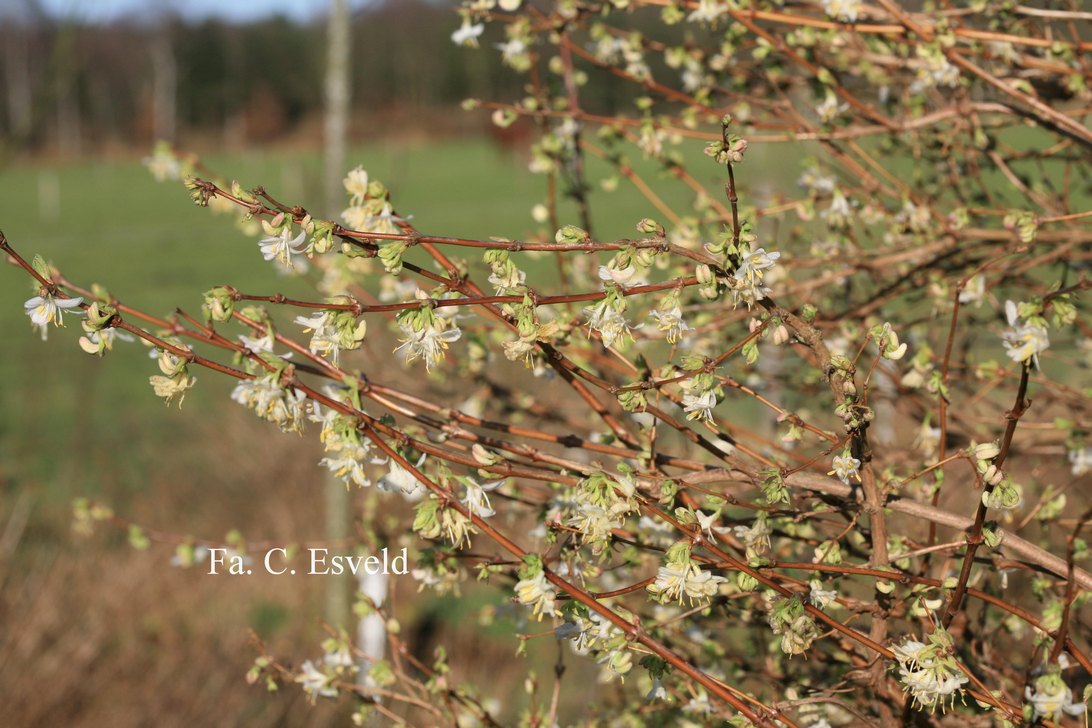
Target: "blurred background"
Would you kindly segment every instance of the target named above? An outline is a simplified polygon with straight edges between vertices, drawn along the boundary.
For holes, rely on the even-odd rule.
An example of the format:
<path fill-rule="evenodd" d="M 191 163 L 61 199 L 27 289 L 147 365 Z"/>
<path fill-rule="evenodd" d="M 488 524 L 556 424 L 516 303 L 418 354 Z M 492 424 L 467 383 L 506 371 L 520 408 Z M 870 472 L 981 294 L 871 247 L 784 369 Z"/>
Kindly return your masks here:
<path fill-rule="evenodd" d="M 7 266 L 0 270 L 0 677 L 3 725 L 322 725 L 345 722 L 351 702 L 309 704 L 298 688 L 271 695 L 243 678 L 256 653 L 247 638 L 252 627 L 274 653 L 293 665 L 319 656 L 328 577 L 228 578 L 169 566 L 173 547 L 155 541 L 145 553 L 130 548 L 125 530 L 104 525 L 88 537 L 72 532 L 72 501 L 88 497 L 152 532 L 217 541 L 236 528 L 251 540 L 290 542 L 323 540 L 325 476 L 314 465 L 321 456 L 316 438 L 283 435 L 228 400 L 232 383 L 204 372 L 181 408 L 165 408 L 146 382 L 155 369 L 140 346 L 124 347 L 102 360 L 79 351 L 77 321 L 39 341 L 21 306 L 35 292 L 24 274 Z M 180 184 L 157 184 L 141 163 L 159 138 L 200 155 L 210 168 L 249 187 L 263 184 L 277 199 L 322 210 L 324 85 L 327 53 L 327 0 L 267 0 L 258 3 L 31 0 L 0 0 L 0 229 L 25 257 L 39 253 L 80 285 L 100 282 L 122 301 L 159 316 L 180 308 L 199 316 L 202 291 L 225 282 L 251 292 L 303 293 L 300 282 L 280 278 L 229 220 L 193 206 Z M 545 179 L 526 173 L 529 127 L 497 131 L 486 112 L 463 112 L 458 105 L 466 96 L 507 100 L 522 95 L 519 77 L 503 68 L 488 33 L 477 52 L 455 46 L 449 38 L 460 22 L 447 1 L 350 2 L 349 142 L 341 172 L 360 164 L 392 190 L 396 206 L 425 231 L 453 235 L 521 237 L 537 228 L 529 211 L 545 195 Z M 473 590 L 457 601 L 418 593 L 408 576 L 393 585 L 407 640 L 427 663 L 436 644 L 448 645 L 457 678 L 484 683 L 505 703 L 498 715 L 513 721 L 523 701 L 523 671 L 499 669 L 517 649 L 511 620 L 475 626 L 501 598 L 494 589 Z M 609 209 L 595 205 L 603 190 L 590 192 L 599 236 L 627 235 L 649 207 L 632 189 L 613 192 Z M 570 659 L 567 696 L 583 715 L 589 702 L 613 700 L 611 689 L 595 687 L 594 667 Z M 618 89 L 608 74 L 590 78 L 589 106 L 611 112 Z M 551 640 L 540 640 L 529 657 L 548 687 L 557 653 Z M 669 205 L 688 198 L 668 188 L 660 191 Z M 636 160 L 638 170 L 654 181 L 658 172 Z M 592 179 L 611 175 L 592 159 Z M 700 141 L 684 152 L 700 157 Z"/>

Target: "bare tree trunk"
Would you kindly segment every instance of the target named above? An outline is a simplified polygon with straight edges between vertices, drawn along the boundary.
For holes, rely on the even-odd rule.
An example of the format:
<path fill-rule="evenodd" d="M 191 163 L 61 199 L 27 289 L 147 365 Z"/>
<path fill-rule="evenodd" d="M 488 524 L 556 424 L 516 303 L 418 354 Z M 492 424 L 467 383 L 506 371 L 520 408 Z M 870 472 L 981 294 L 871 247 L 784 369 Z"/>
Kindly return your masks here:
<path fill-rule="evenodd" d="M 325 86 L 325 133 L 324 178 L 325 207 L 330 216 L 335 215 L 341 180 L 345 164 L 345 154 L 348 102 L 349 17 L 347 0 L 331 0 L 329 15 L 327 45 L 328 50 Z M 351 498 L 344 482 L 330 474 L 326 483 L 326 528 L 328 539 L 340 539 L 349 535 L 351 519 Z M 345 578 L 332 578 L 327 586 L 326 620 L 337 628 L 348 628 L 350 616 L 350 601 L 349 580 Z"/>
<path fill-rule="evenodd" d="M 328 215 L 334 216 L 341 207 L 339 203 L 344 196 L 340 185 L 345 168 L 349 97 L 349 65 L 350 59 L 349 26 L 350 20 L 347 0 L 331 0 L 328 29 L 328 50 L 325 89 L 326 112 L 325 117 L 325 140 L 324 183 L 325 203 Z"/>

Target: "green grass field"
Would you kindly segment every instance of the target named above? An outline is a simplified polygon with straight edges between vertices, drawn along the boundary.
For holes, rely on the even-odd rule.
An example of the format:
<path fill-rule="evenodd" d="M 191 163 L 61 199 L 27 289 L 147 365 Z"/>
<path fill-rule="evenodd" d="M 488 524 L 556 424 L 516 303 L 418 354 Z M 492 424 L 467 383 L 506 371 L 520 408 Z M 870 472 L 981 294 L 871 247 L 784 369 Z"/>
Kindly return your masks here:
<path fill-rule="evenodd" d="M 255 240 L 242 236 L 228 219 L 192 205 L 180 184 L 155 182 L 136 158 L 129 161 L 17 166 L 0 171 L 0 229 L 26 258 L 38 253 L 58 266 L 67 278 L 84 286 L 98 281 L 121 300 L 154 314 L 167 315 L 177 307 L 198 315 L 204 290 L 225 282 L 250 292 L 307 293 L 302 284 L 279 276 L 260 256 Z M 5 333 L 0 375 L 6 383 L 0 404 L 0 448 L 11 478 L 64 485 L 45 489 L 65 499 L 98 488 L 96 475 L 67 464 L 121 447 L 154 456 L 145 436 L 165 437 L 207 414 L 207 408 L 230 392 L 230 383 L 205 374 L 180 411 L 163 407 L 146 382 L 156 369 L 138 345 L 125 345 L 103 360 L 88 356 L 77 348 L 78 320 L 70 316 L 67 330 L 51 330 L 48 342 L 41 342 L 22 311 L 22 302 L 34 293 L 30 281 L 15 268 L 0 269 L 0 328 Z M 351 149 L 348 166 L 362 165 L 391 188 L 397 208 L 423 231 L 447 235 L 524 237 L 535 228 L 529 209 L 544 198 L 545 178 L 526 174 L 524 161 L 503 155 L 484 140 L 398 146 L 378 145 Z M 316 153 L 214 155 L 205 160 L 209 167 L 248 186 L 263 185 L 277 198 L 319 210 L 321 159 Z M 603 190 L 592 191 L 596 219 L 598 237 L 632 236 L 634 222 L 656 212 L 624 179 L 605 205 Z M 671 205 L 687 200 L 679 184 L 657 184 Z M 637 162 L 642 174 L 655 185 L 658 172 Z M 133 467 L 129 487 L 140 489 L 140 467 Z M 564 205 L 565 222 L 576 222 L 574 206 Z M 593 159 L 592 179 L 607 170 Z M 700 156 L 700 143 L 693 142 L 688 152 Z"/>

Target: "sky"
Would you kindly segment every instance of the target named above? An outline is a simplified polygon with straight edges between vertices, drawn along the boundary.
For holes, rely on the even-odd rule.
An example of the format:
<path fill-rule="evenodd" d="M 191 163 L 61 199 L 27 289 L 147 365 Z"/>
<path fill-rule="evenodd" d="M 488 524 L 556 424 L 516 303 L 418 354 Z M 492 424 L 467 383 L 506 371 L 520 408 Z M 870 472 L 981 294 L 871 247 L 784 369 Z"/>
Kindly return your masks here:
<path fill-rule="evenodd" d="M 53 17 L 73 17 L 90 22 L 104 22 L 124 18 L 151 18 L 164 9 L 172 10 L 187 19 L 193 20 L 214 17 L 235 21 L 244 21 L 276 14 L 284 15 L 296 20 L 307 20 L 324 14 L 331 0 L 96 0 L 35 0 Z M 0 0 L 0 6 L 13 7 L 26 4 L 21 0 Z M 350 7 L 355 8 L 365 4 L 369 0 L 350 0 Z"/>

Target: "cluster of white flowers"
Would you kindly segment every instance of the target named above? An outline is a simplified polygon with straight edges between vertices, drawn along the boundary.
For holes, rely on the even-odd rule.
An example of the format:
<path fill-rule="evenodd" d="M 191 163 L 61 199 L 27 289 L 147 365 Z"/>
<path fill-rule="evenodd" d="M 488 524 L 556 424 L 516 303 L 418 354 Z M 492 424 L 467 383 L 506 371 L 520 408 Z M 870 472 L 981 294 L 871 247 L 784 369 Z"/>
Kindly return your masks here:
<path fill-rule="evenodd" d="M 541 569 L 532 576 L 520 580 L 516 585 L 515 589 L 517 598 L 520 603 L 532 607 L 532 614 L 540 620 L 543 615 L 552 616 L 556 614 L 555 605 L 556 591 L 546 578 L 545 571 Z"/>
<path fill-rule="evenodd" d="M 609 295 L 593 306 L 585 308 L 584 312 L 588 317 L 587 324 L 590 330 L 600 334 L 604 346 L 609 347 L 613 346 L 630 334 L 631 327 L 623 314 L 626 308 L 625 300 L 618 296 Z"/>
<path fill-rule="evenodd" d="M 1007 351 L 1008 356 L 1015 361 L 1025 364 L 1032 363 L 1038 368 L 1039 364 L 1038 355 L 1050 346 L 1048 331 L 1041 319 L 1029 320 L 1023 319 L 1020 315 L 1018 305 L 1009 299 L 1005 304 L 1006 317 L 1010 328 L 1002 334 L 1003 344 Z"/>
<path fill-rule="evenodd" d="M 295 388 L 288 389 L 280 385 L 280 372 L 275 371 L 258 378 L 243 380 L 237 384 L 231 395 L 232 400 L 254 411 L 258 416 L 279 426 L 284 432 L 301 432 L 306 413 L 305 408 L 306 396 L 304 392 Z"/>
<path fill-rule="evenodd" d="M 320 439 L 328 455 L 318 462 L 347 484 L 354 484 L 360 487 L 367 487 L 372 484 L 365 469 L 366 464 L 381 464 L 386 462 L 386 457 L 373 455 L 371 442 L 361 435 L 354 419 L 345 416 L 333 409 L 323 410 L 318 403 L 312 403 L 312 413 L 309 418 L 313 422 L 320 423 L 322 427 Z M 334 400 L 346 401 L 345 391 L 328 388 L 325 393 Z"/>
<path fill-rule="evenodd" d="M 681 606 L 684 598 L 688 599 L 690 605 L 705 602 L 717 595 L 721 584 L 725 582 L 725 578 L 703 570 L 694 562 L 687 563 L 674 563 L 659 567 L 655 581 L 647 586 L 648 593 L 662 602 L 672 602 L 677 600 Z"/>
<path fill-rule="evenodd" d="M 768 622 L 774 633 L 781 636 L 780 648 L 788 656 L 802 654 L 808 650 L 820 632 L 812 617 L 808 614 L 799 598 L 795 597 L 779 598 L 772 603 L 768 617 Z"/>
<path fill-rule="evenodd" d="M 337 367 L 341 350 L 356 350 L 362 345 L 367 331 L 367 322 L 363 318 L 358 321 L 350 311 L 331 310 L 316 312 L 309 317 L 297 316 L 294 322 L 304 327 L 304 331 L 312 333 L 309 348 L 311 352 L 327 358 Z"/>
<path fill-rule="evenodd" d="M 938 705 L 942 708 L 952 703 L 963 691 L 963 685 L 969 681 L 951 655 L 952 641 L 948 633 L 939 627 L 928 637 L 929 645 L 909 638 L 903 645 L 896 645 L 892 647 L 898 666 L 899 679 L 903 687 L 920 709 L 928 708 L 933 711 Z"/>
<path fill-rule="evenodd" d="M 577 485 L 572 499 L 568 504 L 571 514 L 565 525 L 576 527 L 584 543 L 591 545 L 594 551 L 598 552 L 610 542 L 612 530 L 623 526 L 628 516 L 638 511 L 640 507 L 635 498 L 636 486 L 632 479 L 624 475 L 613 477 L 601 472 L 588 476 Z"/>
<path fill-rule="evenodd" d="M 339 680 L 351 681 L 358 670 L 348 644 L 340 640 L 331 639 L 324 642 L 325 654 L 316 662 L 309 660 L 304 662 L 294 681 L 300 685 L 313 703 L 317 697 L 327 697 L 332 698 L 338 695 L 336 684 Z"/>
<path fill-rule="evenodd" d="M 830 17 L 845 23 L 853 23 L 857 22 L 862 5 L 861 0 L 822 0 L 823 11 Z"/>
<path fill-rule="evenodd" d="M 859 466 L 861 465 L 861 461 L 853 456 L 847 450 L 833 458 L 833 468 L 827 475 L 835 475 L 845 483 L 848 484 L 851 477 L 860 482 Z"/>
<path fill-rule="evenodd" d="M 659 307 L 650 311 L 649 316 L 655 320 L 657 330 L 665 333 L 668 342 L 675 345 L 691 328 L 684 320 L 677 292 L 664 298 Z"/>
<path fill-rule="evenodd" d="M 741 256 L 740 263 L 734 272 L 731 289 L 735 306 L 742 302 L 750 309 L 759 301 L 765 299 L 771 291 L 764 283 L 766 272 L 773 268 L 782 253 L 772 251 L 768 253 L 762 247 L 752 251 L 747 251 Z"/>
<path fill-rule="evenodd" d="M 728 3 L 724 0 L 699 0 L 697 7 L 687 16 L 687 20 L 691 22 L 697 22 L 712 23 L 729 12 L 729 8 Z"/>
<path fill-rule="evenodd" d="M 847 103 L 839 103 L 837 96 L 828 89 L 823 101 L 815 107 L 816 113 L 822 123 L 829 124 L 849 108 Z"/>
<path fill-rule="evenodd" d="M 401 345 L 394 350 L 401 353 L 407 363 L 420 359 L 424 360 L 427 370 L 442 360 L 449 344 L 460 339 L 462 334 L 461 329 L 456 325 L 451 317 L 436 315 L 431 308 L 427 308 L 407 311 L 399 316 L 398 324 L 404 336 Z"/>
<path fill-rule="evenodd" d="M 167 404 L 177 401 L 181 405 L 186 392 L 193 387 L 197 378 L 189 376 L 187 359 L 165 350 L 154 349 L 149 353 L 157 359 L 162 376 L 158 375 L 151 376 L 149 380 L 157 396 L 164 398 Z M 181 342 L 176 341 L 167 342 L 181 347 Z"/>

